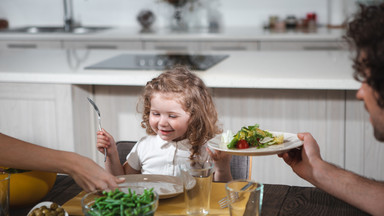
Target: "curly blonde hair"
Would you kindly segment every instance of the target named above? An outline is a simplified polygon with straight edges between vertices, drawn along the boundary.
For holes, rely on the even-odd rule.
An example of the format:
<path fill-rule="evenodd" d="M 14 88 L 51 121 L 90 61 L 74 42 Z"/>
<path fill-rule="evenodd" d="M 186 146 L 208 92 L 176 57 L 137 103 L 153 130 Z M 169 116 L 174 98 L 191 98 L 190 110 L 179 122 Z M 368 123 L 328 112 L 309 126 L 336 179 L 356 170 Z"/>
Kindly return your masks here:
<path fill-rule="evenodd" d="M 200 146 L 204 145 L 209 140 L 223 131 L 218 126 L 218 117 L 216 109 L 210 93 L 203 81 L 185 67 L 178 66 L 170 70 L 164 72 L 157 77 L 147 82 L 141 97 L 142 105 L 142 119 L 141 126 L 146 129 L 146 133 L 150 135 L 156 135 L 150 125 L 149 120 L 151 105 L 151 98 L 154 93 L 174 94 L 176 99 L 182 106 L 184 110 L 190 114 L 189 124 L 185 136 L 189 141 L 192 146 L 190 158 L 193 158 L 194 156 L 199 154 Z"/>

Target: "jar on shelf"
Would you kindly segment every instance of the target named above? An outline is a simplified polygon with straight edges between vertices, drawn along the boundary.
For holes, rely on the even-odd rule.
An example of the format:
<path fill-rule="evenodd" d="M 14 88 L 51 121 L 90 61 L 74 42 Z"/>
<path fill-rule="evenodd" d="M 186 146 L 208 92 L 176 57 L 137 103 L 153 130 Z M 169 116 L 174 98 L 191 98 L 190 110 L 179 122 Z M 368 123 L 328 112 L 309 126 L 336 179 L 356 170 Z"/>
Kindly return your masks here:
<path fill-rule="evenodd" d="M 7 20 L 2 18 L 0 18 L 0 29 L 7 29 L 9 26 L 9 24 Z"/>
<path fill-rule="evenodd" d="M 314 12 L 310 13 L 307 13 L 307 25 L 309 30 L 315 30 L 317 27 L 317 18 L 316 13 L 312 13 Z"/>
<path fill-rule="evenodd" d="M 291 15 L 289 15 L 285 20 L 285 24 L 287 29 L 296 29 L 297 25 L 297 20 L 295 16 Z"/>

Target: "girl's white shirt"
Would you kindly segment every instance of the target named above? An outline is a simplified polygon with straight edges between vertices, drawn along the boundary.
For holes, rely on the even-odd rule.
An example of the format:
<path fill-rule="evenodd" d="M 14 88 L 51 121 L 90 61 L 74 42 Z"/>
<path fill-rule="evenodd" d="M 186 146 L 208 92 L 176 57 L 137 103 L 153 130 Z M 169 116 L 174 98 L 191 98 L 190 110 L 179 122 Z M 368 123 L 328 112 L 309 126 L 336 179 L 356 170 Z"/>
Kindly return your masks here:
<path fill-rule="evenodd" d="M 161 139 L 158 135 L 150 135 L 142 138 L 138 141 L 126 158 L 129 164 L 132 168 L 136 170 L 140 170 L 142 174 L 154 174 L 169 175 L 176 176 L 176 170 L 179 160 L 186 161 L 189 157 L 191 153 L 191 146 L 188 140 L 186 139 L 177 142 L 171 141 L 165 141 Z M 208 158 L 210 156 L 206 150 L 207 143 L 201 147 L 200 152 L 200 156 L 204 158 Z"/>

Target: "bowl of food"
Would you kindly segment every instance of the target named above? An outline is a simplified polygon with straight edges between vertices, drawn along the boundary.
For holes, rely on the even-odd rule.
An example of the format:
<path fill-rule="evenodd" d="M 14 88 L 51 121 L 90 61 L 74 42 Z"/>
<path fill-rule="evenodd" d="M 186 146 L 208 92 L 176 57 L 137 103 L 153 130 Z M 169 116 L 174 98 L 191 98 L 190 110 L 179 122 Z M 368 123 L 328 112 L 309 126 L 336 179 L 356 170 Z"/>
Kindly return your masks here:
<path fill-rule="evenodd" d="M 18 170 L 13 172 L 9 171 L 10 175 L 10 207 L 18 207 L 31 205 L 39 202 L 42 198 L 46 196 L 48 192 L 52 189 L 56 179 L 57 173 L 38 171 L 22 171 Z"/>
<path fill-rule="evenodd" d="M 112 215 L 117 216 L 121 215 L 142 216 L 153 216 L 158 206 L 158 202 L 159 198 L 158 194 L 151 188 L 149 189 L 144 187 L 136 186 L 124 186 L 112 191 L 96 191 L 88 193 L 82 198 L 81 202 L 82 206 L 82 210 L 85 216 L 108 215 Z"/>
<path fill-rule="evenodd" d="M 61 206 L 56 203 L 48 201 L 44 201 L 44 202 L 39 203 L 33 207 L 27 215 L 28 216 L 50 215 L 53 216 L 69 216 L 69 215 Z"/>

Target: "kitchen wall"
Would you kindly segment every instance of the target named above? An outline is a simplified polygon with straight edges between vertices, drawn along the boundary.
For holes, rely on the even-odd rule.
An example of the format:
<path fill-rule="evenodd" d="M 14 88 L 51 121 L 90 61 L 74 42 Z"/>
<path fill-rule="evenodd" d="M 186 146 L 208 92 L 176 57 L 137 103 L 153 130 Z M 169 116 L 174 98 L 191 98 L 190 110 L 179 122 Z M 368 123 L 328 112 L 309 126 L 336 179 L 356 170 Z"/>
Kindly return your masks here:
<path fill-rule="evenodd" d="M 268 20 L 268 16 L 275 15 L 284 18 L 288 15 L 294 15 L 299 18 L 303 17 L 309 12 L 316 12 L 319 24 L 327 24 L 332 22 L 339 23 L 354 10 L 354 0 L 267 0 L 199 0 L 199 3 L 193 6 L 193 12 L 188 12 L 187 16 L 191 20 L 192 26 L 206 26 L 208 22 L 206 17 L 216 16 L 223 26 L 239 26 L 262 27 Z M 130 0 L 74 0 L 73 2 L 75 19 L 85 25 L 139 26 L 135 18 L 141 9 L 150 9 L 155 13 L 157 18 L 155 26 L 160 27 L 168 26 L 169 22 L 169 18 L 173 13 L 173 8 L 165 3 L 161 0 L 142 0 L 138 1 Z M 5 18 L 9 21 L 10 27 L 14 27 L 28 25 L 61 25 L 63 22 L 63 0 L 0 0 L 0 18 Z"/>

